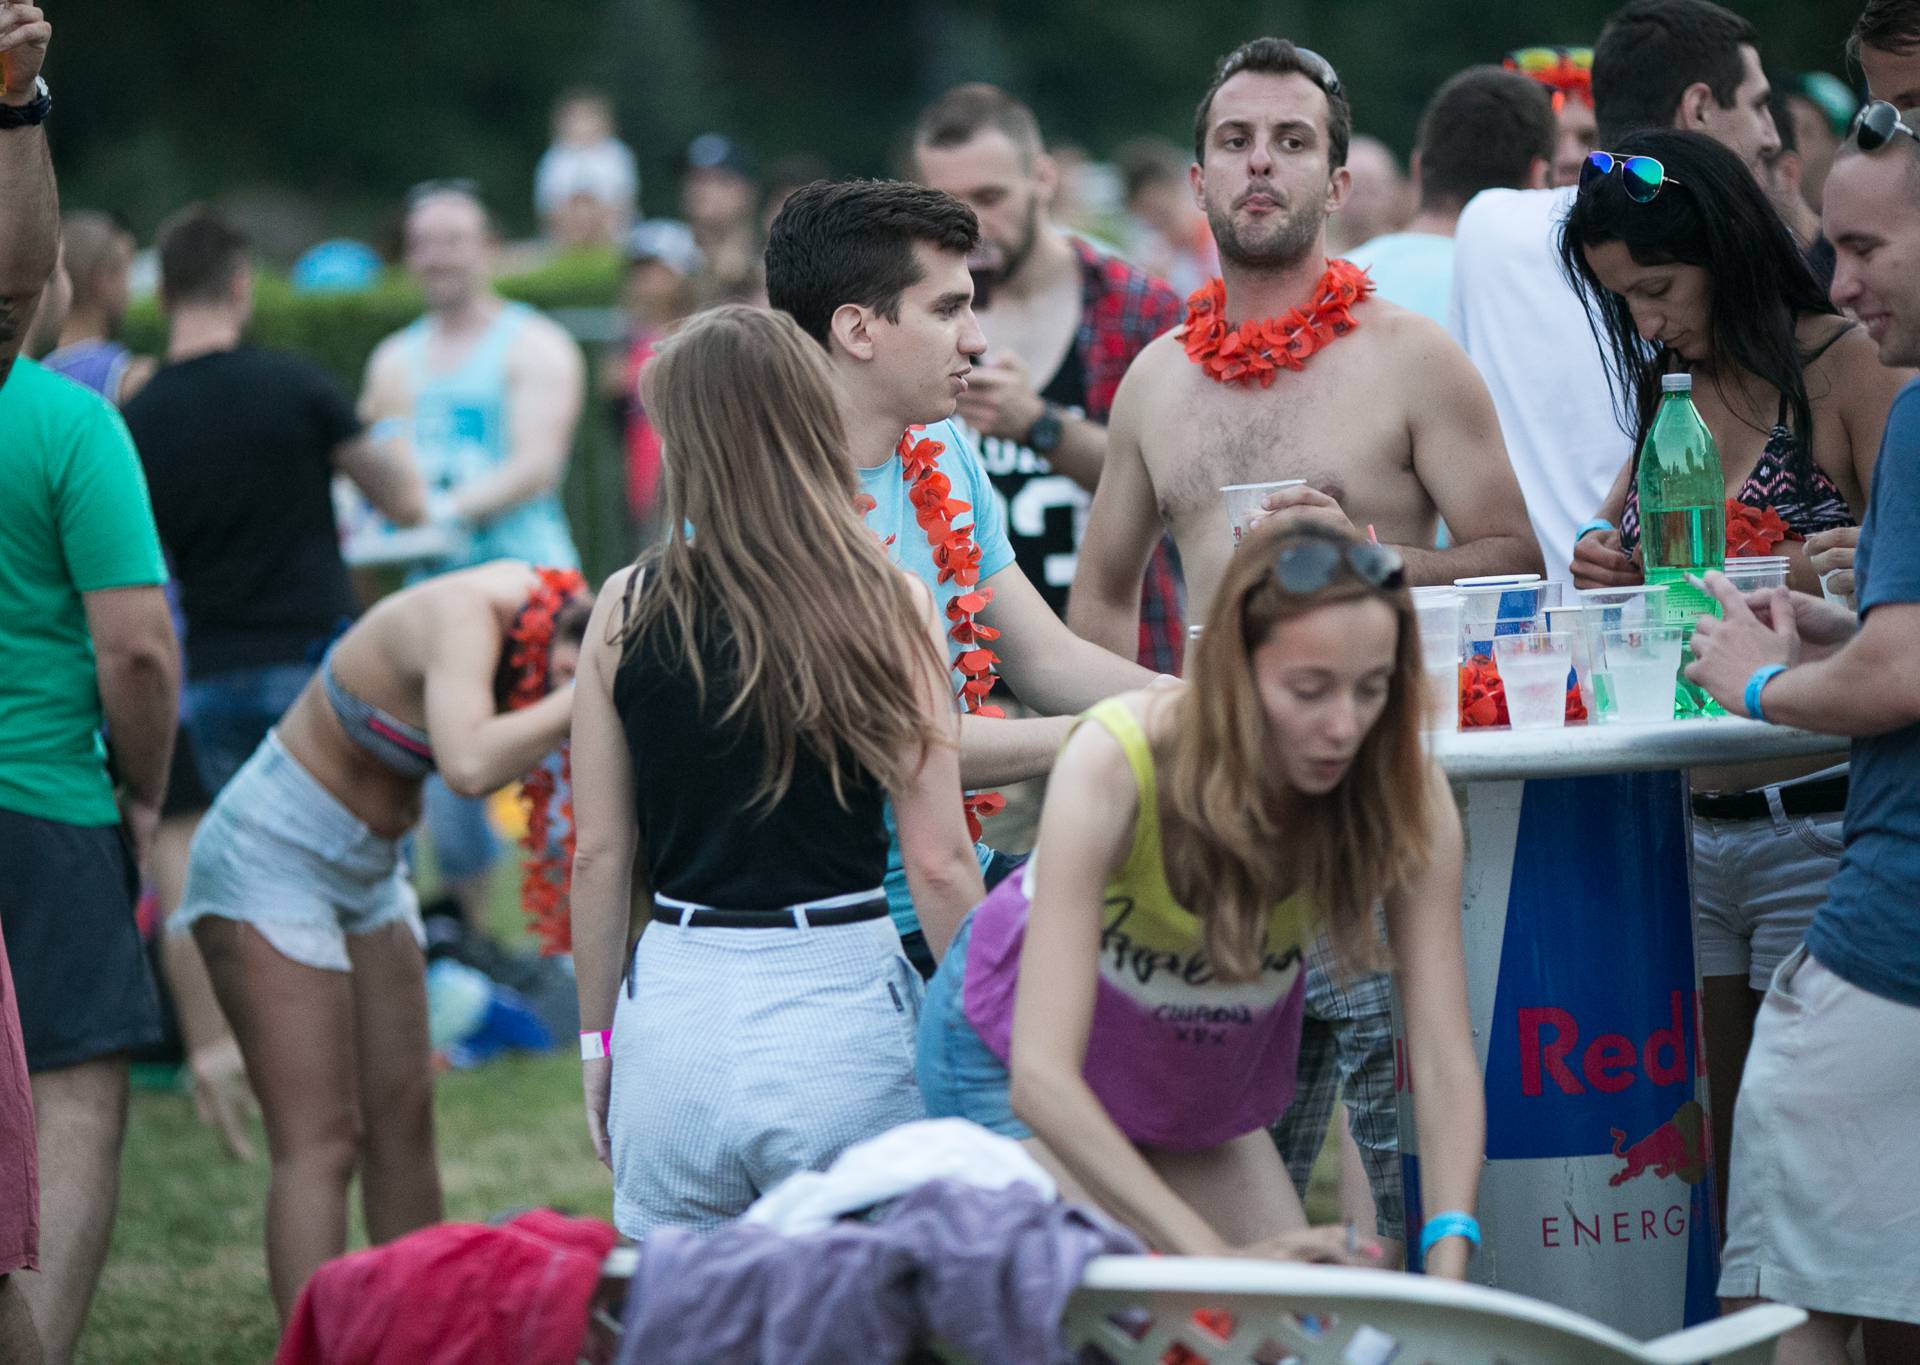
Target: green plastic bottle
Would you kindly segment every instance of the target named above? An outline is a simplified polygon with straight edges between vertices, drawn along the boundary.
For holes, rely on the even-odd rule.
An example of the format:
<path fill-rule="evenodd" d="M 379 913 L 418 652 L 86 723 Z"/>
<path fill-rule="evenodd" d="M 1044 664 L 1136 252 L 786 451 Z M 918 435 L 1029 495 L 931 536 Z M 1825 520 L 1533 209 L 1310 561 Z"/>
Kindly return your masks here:
<path fill-rule="evenodd" d="M 1720 615 L 1718 603 L 1686 581 L 1687 575 L 1703 576 L 1708 570 L 1725 568 L 1725 478 L 1715 440 L 1691 401 L 1692 379 L 1687 373 L 1661 376 L 1662 399 L 1639 456 L 1637 482 L 1644 576 L 1647 584 L 1668 584 L 1664 611 L 1669 622 L 1690 628 L 1700 614 Z M 1704 693 L 1686 681 L 1683 672 L 1676 689 L 1676 715 L 1720 714 L 1722 710 Z"/>

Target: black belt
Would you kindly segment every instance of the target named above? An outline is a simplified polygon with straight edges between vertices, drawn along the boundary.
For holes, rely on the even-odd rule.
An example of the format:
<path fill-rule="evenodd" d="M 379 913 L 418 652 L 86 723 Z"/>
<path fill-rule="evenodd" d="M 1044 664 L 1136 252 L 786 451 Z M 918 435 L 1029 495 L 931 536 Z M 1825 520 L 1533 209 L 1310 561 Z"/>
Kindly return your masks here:
<path fill-rule="evenodd" d="M 1777 788 L 1782 809 L 1790 816 L 1809 816 L 1839 813 L 1845 810 L 1849 788 L 1848 775 L 1843 775 Z M 1730 794 L 1701 793 L 1693 795 L 1690 802 L 1695 816 L 1720 820 L 1769 818 L 1771 809 L 1764 789 Z"/>
<path fill-rule="evenodd" d="M 763 910 L 743 910 L 700 907 L 689 908 L 655 905 L 652 914 L 653 921 L 686 927 L 705 928 L 770 929 L 835 926 L 886 918 L 889 912 L 887 901 L 883 897 L 853 905 L 822 908 L 789 907 Z"/>

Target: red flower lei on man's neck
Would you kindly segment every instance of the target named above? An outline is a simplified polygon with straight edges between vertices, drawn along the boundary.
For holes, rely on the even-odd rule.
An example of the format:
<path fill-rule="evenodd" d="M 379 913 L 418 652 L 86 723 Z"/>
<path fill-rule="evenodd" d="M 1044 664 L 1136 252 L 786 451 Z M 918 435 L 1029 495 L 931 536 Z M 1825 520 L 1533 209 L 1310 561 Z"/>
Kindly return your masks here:
<path fill-rule="evenodd" d="M 1294 309 L 1277 319 L 1243 322 L 1235 327 L 1226 322 L 1224 281 L 1217 276 L 1188 296 L 1184 340 L 1187 357 L 1218 382 L 1245 385 L 1257 380 L 1263 388 L 1271 385 L 1279 369 L 1300 370 L 1313 353 L 1358 327 L 1351 308 L 1374 292 L 1375 286 L 1364 270 L 1342 259 L 1331 259 L 1306 309 Z"/>
<path fill-rule="evenodd" d="M 972 538 L 971 527 L 954 527 L 953 518 L 971 509 L 970 504 L 951 498 L 951 482 L 938 468 L 938 458 L 945 450 L 944 443 L 917 435 L 919 428 L 908 428 L 897 447 L 916 520 L 931 546 L 940 586 L 950 581 L 967 590 L 948 601 L 945 614 L 952 625 L 947 638 L 964 647 L 951 666 L 961 679 L 956 698 L 968 714 L 1000 718 L 1004 712 L 986 701 L 995 683 L 994 665 L 1000 661 L 988 646 L 1000 633 L 974 619 L 992 600 L 993 590 L 979 585 L 981 550 Z M 997 814 L 1006 807 L 1003 795 L 986 791 L 962 797 L 971 839 L 980 841 L 983 819 Z M 863 495 L 862 512 L 870 511 L 874 503 Z"/>
<path fill-rule="evenodd" d="M 526 831 L 520 842 L 525 853 L 521 889 L 522 909 L 531 932 L 540 942 L 544 956 L 570 952 L 569 886 L 576 841 L 571 793 L 569 744 L 562 742 L 559 780 L 567 787 L 559 808 L 566 829 L 558 853 L 551 848 L 551 816 L 556 786 L 555 774 L 545 765 L 536 767 L 520 781 L 520 796 L 526 812 Z M 588 590 L 583 576 L 576 571 L 538 568 L 536 585 L 507 635 L 507 660 L 515 678 L 508 695 L 508 710 L 518 710 L 535 704 L 550 693 L 550 660 L 556 617 L 569 600 Z"/>

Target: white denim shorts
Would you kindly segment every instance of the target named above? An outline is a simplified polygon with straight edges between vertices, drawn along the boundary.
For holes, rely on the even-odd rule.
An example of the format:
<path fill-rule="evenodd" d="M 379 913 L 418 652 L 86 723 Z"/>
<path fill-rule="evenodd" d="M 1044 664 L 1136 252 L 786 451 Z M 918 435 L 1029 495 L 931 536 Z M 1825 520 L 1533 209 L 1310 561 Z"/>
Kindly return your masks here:
<path fill-rule="evenodd" d="M 313 968 L 350 971 L 346 935 L 372 932 L 400 920 L 424 946 L 424 931 L 400 842 L 376 835 L 293 758 L 272 731 L 222 791 L 194 834 L 182 906 L 168 924 L 171 932 L 185 932 L 196 919 L 210 915 L 251 924 L 283 956 Z"/>
<path fill-rule="evenodd" d="M 883 917 L 849 924 L 788 929 L 685 927 L 655 920 L 643 932 L 615 1006 L 608 1127 L 614 1178 L 614 1223 L 634 1239 L 661 1225 L 711 1227 L 741 1215 L 758 1196 L 796 1171 L 824 1169 L 848 1146 L 926 1116 L 913 1064 L 924 987 L 889 918 Z"/>
<path fill-rule="evenodd" d="M 1838 867 L 1843 846 L 1843 814 L 1788 815 L 1775 799 L 1771 817 L 1736 820 L 1693 817 L 1693 885 L 1701 976 L 1746 976 L 1754 991 L 1764 991 L 1778 965 L 1800 945 Z"/>
<path fill-rule="evenodd" d="M 1916 1058 L 1920 1058 L 1920 1010 L 1857 988 L 1822 965 L 1802 945 L 1779 966 L 1762 1004 L 1736 1107 L 1731 1159 L 1728 1231 L 1718 1291 L 1722 1298 L 1758 1298 L 1845 1316 L 1920 1322 L 1920 1257 L 1915 1250 L 1916 1210 L 1920 1210 L 1920 1163 L 1915 1162 L 1916 1134 L 1920 1134 L 1920 1084 L 1916 1084 Z"/>

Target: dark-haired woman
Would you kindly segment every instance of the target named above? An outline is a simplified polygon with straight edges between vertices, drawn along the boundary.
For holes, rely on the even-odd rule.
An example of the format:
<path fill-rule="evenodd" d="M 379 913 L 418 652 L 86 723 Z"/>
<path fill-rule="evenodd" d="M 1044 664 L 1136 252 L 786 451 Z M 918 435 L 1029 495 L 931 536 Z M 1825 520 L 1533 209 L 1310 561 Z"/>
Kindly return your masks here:
<path fill-rule="evenodd" d="M 936 956 L 984 889 L 961 806 L 956 713 L 930 593 L 893 565 L 855 506 L 860 492 L 824 352 L 787 314 L 731 305 L 697 315 L 663 345 L 649 380 L 649 411 L 664 441 L 665 543 L 602 589 L 583 659 L 572 750 L 578 835 L 572 906 L 589 1134 L 614 1175 L 614 1221 L 624 1233 L 725 1222 L 790 1173 L 827 1166 L 843 1148 L 923 1115 L 913 1071 L 913 1040 L 924 988 L 887 913 L 885 801 L 891 799 L 914 903 Z M 651 922 L 629 926 L 635 878 Z"/>
<path fill-rule="evenodd" d="M 1729 499 L 1781 519 L 1792 588 L 1819 595 L 1818 556 L 1826 546 L 1853 543 L 1891 402 L 1911 373 L 1884 368 L 1867 333 L 1838 314 L 1816 283 L 1795 241 L 1742 160 L 1699 133 L 1645 132 L 1591 157 L 1563 239 L 1564 269 L 1585 300 L 1638 450 L 1660 398 L 1659 375 L 1681 369 L 1694 375 L 1693 401 L 1716 439 Z M 1694 883 L 1719 1192 L 1724 1199 L 1734 1101 L 1760 997 L 1776 967 L 1797 948 L 1839 859 L 1846 770 L 1775 763 L 1694 771 Z M 1572 552 L 1572 578 L 1583 589 L 1641 582 L 1635 457 Z"/>
<path fill-rule="evenodd" d="M 300 696 L 216 800 L 195 836 L 177 927 L 191 926 L 260 1102 L 272 1164 L 265 1233 L 271 1290 L 283 1321 L 315 1267 L 346 1248 L 348 1185 L 360 1174 L 368 1235 L 379 1243 L 439 1220 L 442 1210 L 432 1133 L 431 1076 L 420 918 L 400 842 L 419 820 L 423 779 L 437 770 L 456 791 L 483 795 L 531 771 L 567 736 L 573 681 L 591 599 L 578 574 L 502 560 L 434 579 L 384 599 L 337 640 Z"/>
<path fill-rule="evenodd" d="M 1163 1252 L 1348 1259 L 1353 1247 L 1304 1228 L 1304 1213 L 1267 1129 L 1291 1100 L 1304 1000 L 1303 951 L 1323 929 L 1348 972 L 1380 969 L 1375 907 L 1382 904 L 1410 1041 L 1427 1221 L 1420 1238 L 1430 1272 L 1459 1278 L 1479 1234 L 1473 1215 L 1484 1134 L 1482 1084 L 1469 1031 L 1461 934 L 1462 832 L 1446 781 L 1421 748 L 1423 683 L 1413 611 L 1394 552 L 1322 526 L 1263 526 L 1232 555 L 1181 689 L 1124 694 L 1088 710 L 1053 766 L 1034 859 L 971 913 L 930 987 L 919 1039 L 919 1075 L 931 1116 L 956 1115 L 1033 1144 L 1036 1156 Z"/>

